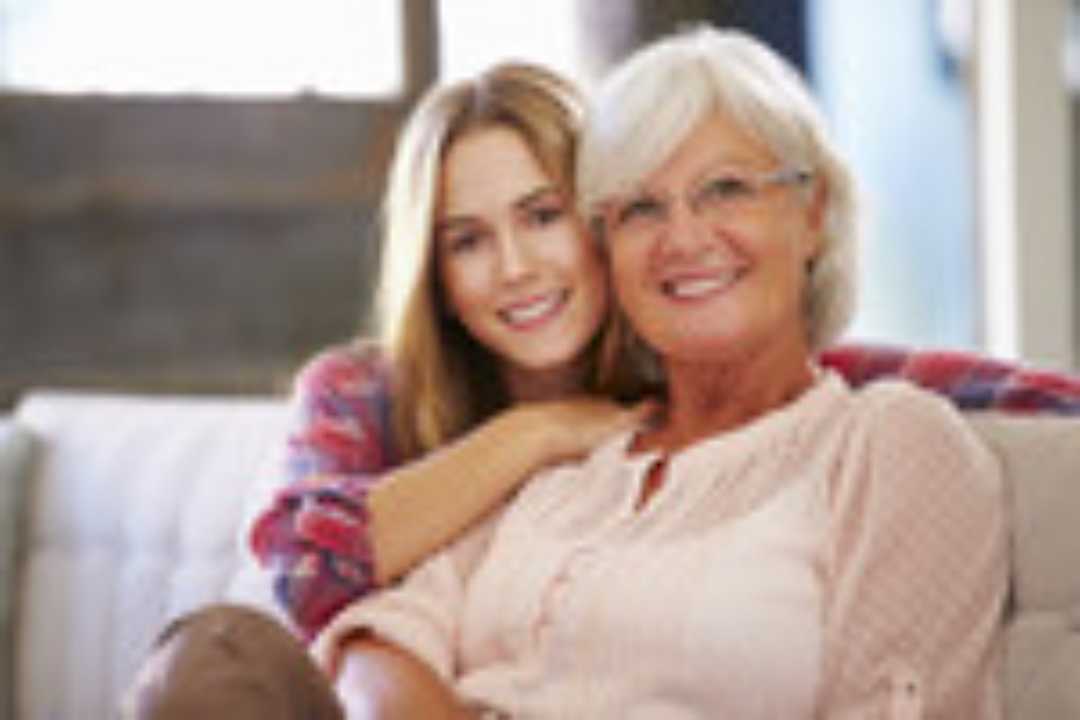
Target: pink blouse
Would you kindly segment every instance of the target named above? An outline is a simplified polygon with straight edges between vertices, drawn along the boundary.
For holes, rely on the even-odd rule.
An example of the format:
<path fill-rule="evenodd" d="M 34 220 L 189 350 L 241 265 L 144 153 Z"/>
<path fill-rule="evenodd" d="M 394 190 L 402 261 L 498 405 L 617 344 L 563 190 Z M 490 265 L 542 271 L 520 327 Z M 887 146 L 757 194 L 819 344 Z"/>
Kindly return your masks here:
<path fill-rule="evenodd" d="M 343 633 L 366 627 L 420 656 L 475 707 L 514 717 L 717 718 L 999 718 L 999 633 L 1006 590 L 1006 533 L 1001 482 L 996 462 L 947 402 L 902 383 L 884 381 L 855 394 L 838 376 L 828 373 L 803 398 L 734 432 L 717 435 L 669 458 L 666 481 L 643 508 L 635 509 L 641 485 L 657 455 L 627 453 L 632 434 L 604 444 L 582 464 L 558 467 L 535 477 L 500 514 L 421 566 L 398 587 L 353 603 L 337 615 L 312 646 L 315 654 L 325 654 Z"/>
<path fill-rule="evenodd" d="M 287 485 L 257 518 L 251 533 L 251 549 L 272 575 L 278 600 L 304 636 L 312 637 L 336 611 L 374 589 L 374 557 L 368 535 L 367 493 L 400 462 L 388 425 L 393 400 L 387 363 L 378 348 L 369 342 L 327 349 L 308 362 L 296 377 L 293 399 L 296 420 L 288 442 Z M 959 408 L 1028 413 L 1080 414 L 1080 378 L 999 361 L 986 356 L 952 351 L 914 351 L 896 347 L 850 344 L 826 349 L 818 358 L 822 365 L 838 372 L 855 388 L 882 378 L 899 377 L 940 394 Z"/>

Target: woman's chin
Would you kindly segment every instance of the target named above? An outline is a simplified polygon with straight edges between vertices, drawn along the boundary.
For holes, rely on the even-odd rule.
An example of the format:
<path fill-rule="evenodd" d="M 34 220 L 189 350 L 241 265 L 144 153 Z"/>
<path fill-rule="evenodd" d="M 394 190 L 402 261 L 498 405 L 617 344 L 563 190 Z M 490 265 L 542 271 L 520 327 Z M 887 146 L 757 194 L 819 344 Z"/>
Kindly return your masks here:
<path fill-rule="evenodd" d="M 719 332 L 715 330 L 708 333 L 697 332 L 684 335 L 667 335 L 651 345 L 660 356 L 673 361 L 689 363 L 716 363 L 737 355 L 753 343 L 753 334 L 741 332 Z"/>

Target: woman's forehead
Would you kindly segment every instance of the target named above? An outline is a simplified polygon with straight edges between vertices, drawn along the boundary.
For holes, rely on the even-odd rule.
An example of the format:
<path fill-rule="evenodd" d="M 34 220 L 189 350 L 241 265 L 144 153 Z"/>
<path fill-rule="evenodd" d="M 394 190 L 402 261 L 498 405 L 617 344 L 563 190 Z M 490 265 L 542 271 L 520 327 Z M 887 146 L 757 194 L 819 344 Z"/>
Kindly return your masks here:
<path fill-rule="evenodd" d="M 529 146 L 517 131 L 503 126 L 493 126 L 468 133 L 457 139 L 444 157 L 440 176 L 439 215 L 482 214 L 515 205 L 521 198 L 559 187 L 558 183 L 548 175 Z"/>
<path fill-rule="evenodd" d="M 772 147 L 757 133 L 747 128 L 725 109 L 716 108 L 690 129 L 669 154 L 650 171 L 631 181 L 629 185 L 644 186 L 663 185 L 672 180 L 687 181 L 717 169 L 740 170 L 761 170 L 775 166 L 779 159 Z"/>

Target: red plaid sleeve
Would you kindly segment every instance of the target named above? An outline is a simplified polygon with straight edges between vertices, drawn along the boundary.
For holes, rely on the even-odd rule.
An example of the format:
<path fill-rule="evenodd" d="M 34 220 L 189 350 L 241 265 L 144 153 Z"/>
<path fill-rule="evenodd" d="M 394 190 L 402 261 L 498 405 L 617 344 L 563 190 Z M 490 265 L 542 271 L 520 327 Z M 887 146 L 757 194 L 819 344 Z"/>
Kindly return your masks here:
<path fill-rule="evenodd" d="M 821 364 L 838 372 L 855 388 L 880 378 L 902 378 L 945 397 L 961 410 L 992 410 L 1021 413 L 1080 414 L 1080 377 L 1028 367 L 969 352 L 937 350 L 917 350 L 865 344 L 846 344 L 824 350 L 818 357 Z"/>
<path fill-rule="evenodd" d="M 288 438 L 285 469 L 289 483 L 254 521 L 249 540 L 256 558 L 272 573 L 276 597 L 305 637 L 311 638 L 338 610 L 374 587 L 374 565 L 368 533 L 367 493 L 380 476 L 398 463 L 389 430 L 390 394 L 387 368 L 375 348 L 339 348 L 323 352 L 307 364 L 296 377 L 293 396 L 294 426 Z"/>

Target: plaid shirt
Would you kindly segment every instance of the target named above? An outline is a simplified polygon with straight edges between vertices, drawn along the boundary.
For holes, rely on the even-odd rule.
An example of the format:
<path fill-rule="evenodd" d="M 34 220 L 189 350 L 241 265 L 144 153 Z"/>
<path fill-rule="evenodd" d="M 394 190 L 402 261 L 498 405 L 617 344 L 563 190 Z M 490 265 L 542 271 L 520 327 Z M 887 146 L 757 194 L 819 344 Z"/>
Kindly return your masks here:
<path fill-rule="evenodd" d="M 255 520 L 249 539 L 255 556 L 273 574 L 276 597 L 304 636 L 311 639 L 339 609 L 375 588 L 372 551 L 367 532 L 366 497 L 373 483 L 399 463 L 390 428 L 389 369 L 375 347 L 329 349 L 311 360 L 297 376 L 294 389 L 295 425 L 288 441 L 286 469 L 288 484 Z M 1020 413 L 1080 414 L 1080 377 L 1038 370 L 970 353 L 951 351 L 916 351 L 892 347 L 848 344 L 823 351 L 817 360 L 842 375 L 853 388 L 881 378 L 901 378 L 948 398 L 961 410 L 989 410 Z"/>
<path fill-rule="evenodd" d="M 880 378 L 901 378 L 948 398 L 962 411 L 989 410 L 1015 413 L 1045 413 L 1067 415 L 1080 415 L 1080 377 L 1042 370 L 1002 361 L 967 352 L 953 351 L 916 351 L 893 347 L 850 344 L 825 350 L 819 357 L 821 364 L 840 373 L 853 388 Z"/>

